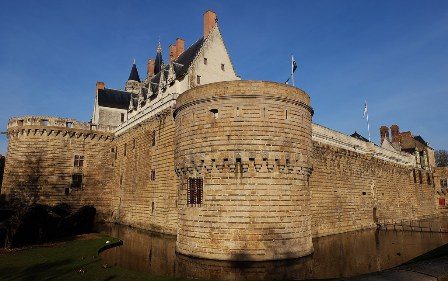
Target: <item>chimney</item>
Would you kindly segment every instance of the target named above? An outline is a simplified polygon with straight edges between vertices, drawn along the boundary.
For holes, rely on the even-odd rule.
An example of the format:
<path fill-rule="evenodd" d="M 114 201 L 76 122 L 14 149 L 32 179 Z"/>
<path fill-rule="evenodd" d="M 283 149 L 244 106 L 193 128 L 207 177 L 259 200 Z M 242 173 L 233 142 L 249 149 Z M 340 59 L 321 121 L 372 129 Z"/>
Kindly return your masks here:
<path fill-rule="evenodd" d="M 385 138 L 389 141 L 390 141 L 389 132 L 389 128 L 386 126 L 381 126 L 380 128 L 381 144 L 382 144 Z"/>
<path fill-rule="evenodd" d="M 170 62 L 174 61 L 176 59 L 176 55 L 177 51 L 176 45 L 171 44 L 169 47 L 169 54 Z"/>
<path fill-rule="evenodd" d="M 184 52 L 185 46 L 185 40 L 181 38 L 177 38 L 176 41 L 176 59 Z"/>
<path fill-rule="evenodd" d="M 97 92 L 97 95 L 99 90 L 103 90 L 105 87 L 105 83 L 100 81 L 97 81 L 96 84 L 96 94 Z"/>
<path fill-rule="evenodd" d="M 204 38 L 207 38 L 210 32 L 215 25 L 217 21 L 217 18 L 216 13 L 210 10 L 209 10 L 204 13 Z"/>
<path fill-rule="evenodd" d="M 148 59 L 147 66 L 147 76 L 149 77 L 154 75 L 155 63 L 156 62 L 152 59 Z"/>
<path fill-rule="evenodd" d="M 399 129 L 398 125 L 395 124 L 390 127 L 392 139 L 392 142 L 400 142 L 400 136 Z"/>

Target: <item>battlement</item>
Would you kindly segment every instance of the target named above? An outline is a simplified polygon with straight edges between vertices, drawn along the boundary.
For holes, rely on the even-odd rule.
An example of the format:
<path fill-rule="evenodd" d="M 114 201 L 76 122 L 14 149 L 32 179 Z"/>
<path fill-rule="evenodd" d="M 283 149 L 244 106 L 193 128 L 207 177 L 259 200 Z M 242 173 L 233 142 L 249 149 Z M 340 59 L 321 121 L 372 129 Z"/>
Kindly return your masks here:
<path fill-rule="evenodd" d="M 314 123 L 312 125 L 312 139 L 317 142 L 344 149 L 350 151 L 366 155 L 370 155 L 375 158 L 394 163 L 412 167 L 416 165 L 415 158 L 411 155 L 406 153 L 393 151 L 377 146 L 373 143 L 360 140 L 349 136 L 339 132 Z"/>
<path fill-rule="evenodd" d="M 90 131 L 106 133 L 113 133 L 115 128 L 116 127 L 111 126 L 101 125 L 97 125 L 85 122 L 81 122 L 71 118 L 63 118 L 48 116 L 23 116 L 19 117 L 14 117 L 9 119 L 8 126 L 8 133 L 24 129 L 49 129 L 54 130 L 77 131 Z"/>

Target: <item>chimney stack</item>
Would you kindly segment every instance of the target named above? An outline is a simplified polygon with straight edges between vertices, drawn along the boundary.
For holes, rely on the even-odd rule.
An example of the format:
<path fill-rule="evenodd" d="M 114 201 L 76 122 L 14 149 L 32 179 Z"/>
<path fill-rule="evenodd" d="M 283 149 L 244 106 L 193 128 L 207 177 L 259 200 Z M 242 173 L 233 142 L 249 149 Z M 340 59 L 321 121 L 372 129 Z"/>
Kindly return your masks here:
<path fill-rule="evenodd" d="M 156 62 L 152 59 L 148 59 L 147 66 L 147 76 L 149 77 L 154 75 L 155 63 Z"/>
<path fill-rule="evenodd" d="M 398 125 L 395 124 L 390 127 L 392 139 L 392 142 L 400 142 L 400 136 L 399 129 Z"/>
<path fill-rule="evenodd" d="M 381 144 L 382 144 L 385 138 L 389 141 L 390 141 L 389 130 L 390 129 L 386 126 L 381 126 L 380 128 Z"/>
<path fill-rule="evenodd" d="M 100 81 L 97 81 L 96 84 L 96 94 L 97 92 L 97 95 L 99 90 L 103 90 L 105 87 L 105 83 Z"/>
<path fill-rule="evenodd" d="M 184 52 L 185 46 L 185 40 L 181 38 L 177 38 L 176 41 L 176 55 L 175 59 L 176 59 Z"/>
<path fill-rule="evenodd" d="M 174 61 L 176 59 L 176 55 L 177 51 L 176 45 L 171 44 L 169 47 L 169 54 L 170 62 Z"/>
<path fill-rule="evenodd" d="M 210 10 L 209 10 L 204 13 L 204 38 L 207 38 L 210 32 L 213 28 L 215 25 L 217 21 L 217 18 L 216 13 Z"/>

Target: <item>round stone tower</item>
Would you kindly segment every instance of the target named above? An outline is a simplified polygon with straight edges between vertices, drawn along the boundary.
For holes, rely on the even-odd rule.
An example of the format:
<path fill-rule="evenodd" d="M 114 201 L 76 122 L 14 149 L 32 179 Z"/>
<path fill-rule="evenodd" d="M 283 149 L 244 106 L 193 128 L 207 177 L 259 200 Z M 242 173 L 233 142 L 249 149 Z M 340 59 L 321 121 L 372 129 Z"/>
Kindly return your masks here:
<path fill-rule="evenodd" d="M 179 96 L 174 114 L 176 126 L 175 170 L 179 178 L 178 199 L 179 224 L 176 249 L 180 253 L 201 258 L 224 260 L 273 260 L 295 258 L 308 255 L 313 251 L 311 232 L 309 203 L 310 197 L 308 181 L 311 172 L 310 159 L 312 147 L 311 134 L 311 121 L 313 112 L 308 95 L 299 89 L 283 84 L 259 81 L 231 81 L 209 84 L 193 88 Z"/>

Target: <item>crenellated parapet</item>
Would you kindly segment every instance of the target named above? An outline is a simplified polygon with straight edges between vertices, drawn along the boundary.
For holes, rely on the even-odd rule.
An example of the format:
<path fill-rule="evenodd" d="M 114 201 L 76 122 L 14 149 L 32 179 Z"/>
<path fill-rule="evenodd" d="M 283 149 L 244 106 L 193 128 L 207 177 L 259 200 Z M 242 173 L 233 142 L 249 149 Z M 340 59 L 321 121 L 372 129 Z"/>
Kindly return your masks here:
<path fill-rule="evenodd" d="M 8 137 L 10 138 L 33 135 L 60 136 L 72 138 L 81 138 L 88 139 L 86 138 L 108 141 L 112 141 L 114 138 L 114 126 L 96 125 L 85 122 L 80 122 L 74 119 L 68 118 L 62 118 L 46 116 L 24 116 L 22 117 L 15 117 L 10 119 L 8 123 L 7 130 Z"/>
<path fill-rule="evenodd" d="M 293 174 L 310 176 L 312 172 L 312 168 L 307 166 L 308 164 L 300 160 L 301 158 L 300 153 L 295 154 L 287 153 L 278 153 L 274 154 L 253 152 L 249 153 L 245 152 L 230 153 L 223 154 L 191 157 L 176 159 L 176 174 L 179 176 L 192 176 L 196 174 L 206 175 L 215 172 L 221 173 L 226 172 L 232 173 L 239 172 L 243 176 L 253 176 L 252 173 L 274 173 Z"/>

